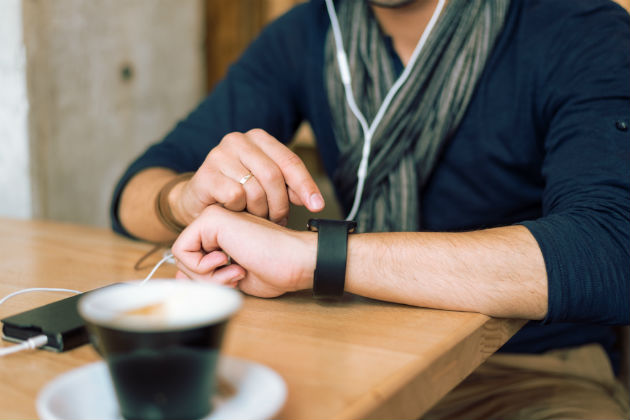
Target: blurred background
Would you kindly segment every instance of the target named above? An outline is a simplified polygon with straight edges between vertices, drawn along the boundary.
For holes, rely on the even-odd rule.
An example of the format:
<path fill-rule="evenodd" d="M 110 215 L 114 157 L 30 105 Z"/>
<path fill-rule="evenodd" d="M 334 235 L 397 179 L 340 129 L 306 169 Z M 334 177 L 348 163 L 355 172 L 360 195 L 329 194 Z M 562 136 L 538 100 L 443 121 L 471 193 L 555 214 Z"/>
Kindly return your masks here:
<path fill-rule="evenodd" d="M 43 218 L 102 226 L 109 226 L 109 203 L 114 185 L 130 161 L 150 144 L 161 139 L 176 122 L 187 114 L 224 74 L 226 70 L 263 26 L 302 0 L 0 0 L 0 217 Z M 302 127 L 292 146 L 307 162 L 326 196 L 330 198 L 330 187 L 323 173 L 307 127 Z M 334 201 L 327 199 L 329 217 L 338 212 Z M 626 9 L 630 8 L 630 0 L 618 0 Z"/>

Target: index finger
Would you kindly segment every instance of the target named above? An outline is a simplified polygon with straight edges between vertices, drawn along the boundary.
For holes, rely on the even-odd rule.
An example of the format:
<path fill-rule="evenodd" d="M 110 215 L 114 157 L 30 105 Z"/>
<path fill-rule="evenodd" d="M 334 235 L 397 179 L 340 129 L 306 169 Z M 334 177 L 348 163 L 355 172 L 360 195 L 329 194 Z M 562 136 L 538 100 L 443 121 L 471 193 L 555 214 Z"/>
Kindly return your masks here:
<path fill-rule="evenodd" d="M 282 173 L 288 187 L 296 193 L 301 201 L 310 211 L 315 212 L 321 211 L 324 207 L 325 203 L 320 190 L 302 161 L 296 154 L 276 139 L 261 129 L 254 129 L 247 133 L 276 164 Z"/>

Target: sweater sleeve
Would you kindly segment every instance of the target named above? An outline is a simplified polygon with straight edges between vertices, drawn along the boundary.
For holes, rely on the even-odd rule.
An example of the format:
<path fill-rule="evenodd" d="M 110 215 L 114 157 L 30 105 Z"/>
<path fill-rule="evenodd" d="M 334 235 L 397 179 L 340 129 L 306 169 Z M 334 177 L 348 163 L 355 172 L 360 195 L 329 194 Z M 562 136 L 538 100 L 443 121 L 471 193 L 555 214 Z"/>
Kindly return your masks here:
<path fill-rule="evenodd" d="M 548 275 L 548 312 L 544 323 L 566 321 L 608 324 L 628 324 L 630 319 L 630 135 L 628 130 L 630 109 L 630 34 L 628 14 L 620 8 L 597 1 L 569 17 L 560 26 L 544 56 L 545 64 L 539 90 L 539 107 L 543 121 L 547 121 L 542 172 L 545 182 L 543 198 L 543 218 L 522 223 L 532 232 L 542 251 Z"/>
<path fill-rule="evenodd" d="M 119 181 L 114 191 L 110 209 L 112 227 L 114 231 L 129 236 L 119 221 L 118 210 L 120 196 L 125 185 L 137 172 L 150 167 L 162 167 L 171 169 L 177 172 L 196 171 L 212 148 L 216 146 L 225 135 L 231 132 L 245 132 L 253 128 L 262 128 L 281 141 L 288 142 L 302 118 L 297 98 L 301 71 L 304 36 L 299 34 L 304 26 L 302 22 L 309 12 L 308 5 L 299 5 L 264 29 L 259 36 L 248 48 L 235 64 L 231 66 L 226 76 L 204 100 L 161 141 L 151 146 L 130 165 Z"/>

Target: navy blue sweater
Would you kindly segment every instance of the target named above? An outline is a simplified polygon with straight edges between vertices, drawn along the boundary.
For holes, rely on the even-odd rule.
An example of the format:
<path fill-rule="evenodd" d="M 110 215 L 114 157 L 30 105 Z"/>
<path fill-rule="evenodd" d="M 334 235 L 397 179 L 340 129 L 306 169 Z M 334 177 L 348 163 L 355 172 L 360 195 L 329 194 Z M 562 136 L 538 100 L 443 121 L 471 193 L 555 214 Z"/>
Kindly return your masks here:
<path fill-rule="evenodd" d="M 614 336 L 609 325 L 630 323 L 630 139 L 628 130 L 630 109 L 630 28 L 628 14 L 614 3 L 597 0 L 569 0 L 561 1 L 513 0 L 504 28 L 491 55 L 458 131 L 449 141 L 422 195 L 422 229 L 432 231 L 461 231 L 521 223 L 531 231 L 542 250 L 548 275 L 549 312 L 543 322 L 531 322 L 505 345 L 503 351 L 535 352 L 598 341 L 610 351 Z M 302 119 L 310 121 L 327 173 L 334 173 L 338 156 L 323 79 L 323 46 L 329 23 L 323 0 L 315 0 L 299 6 L 267 27 L 206 99 L 161 142 L 152 146 L 129 167 L 117 186 L 112 203 L 112 220 L 115 231 L 127 234 L 116 218 L 120 192 L 129 178 L 142 169 L 159 165 L 180 172 L 197 170 L 209 151 L 229 132 L 262 128 L 283 142 L 290 140 Z M 399 70 L 403 67 L 394 52 L 391 59 Z"/>

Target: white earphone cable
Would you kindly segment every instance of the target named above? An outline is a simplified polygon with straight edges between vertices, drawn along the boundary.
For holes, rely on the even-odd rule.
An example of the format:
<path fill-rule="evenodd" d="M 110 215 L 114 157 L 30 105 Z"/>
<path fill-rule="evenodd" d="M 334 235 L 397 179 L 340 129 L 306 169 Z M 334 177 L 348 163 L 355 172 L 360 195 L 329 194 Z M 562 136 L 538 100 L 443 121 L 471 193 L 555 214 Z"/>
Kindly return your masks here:
<path fill-rule="evenodd" d="M 353 94 L 351 84 L 352 80 L 346 53 L 344 48 L 338 20 L 332 0 L 326 0 L 326 5 L 331 24 L 337 52 L 337 62 L 347 101 L 350 109 L 360 123 L 364 136 L 364 142 L 362 150 L 362 156 L 357 173 L 357 187 L 352 207 L 346 219 L 351 221 L 355 218 L 359 208 L 368 171 L 368 164 L 372 138 L 374 133 L 395 95 L 408 78 L 418 57 L 435 25 L 444 6 L 446 0 L 439 0 L 435 10 L 428 24 L 414 49 L 409 62 L 386 96 L 370 126 L 357 105 Z"/>
<path fill-rule="evenodd" d="M 26 293 L 38 291 L 64 292 L 78 294 L 83 293 L 76 290 L 71 289 L 59 288 L 27 288 L 25 289 L 19 290 L 15 292 L 11 293 L 0 299 L 0 304 L 1 306 L 4 302 L 13 297 L 21 294 Z"/>
<path fill-rule="evenodd" d="M 148 280 L 150 280 L 153 275 L 157 270 L 163 263 L 168 261 L 169 262 L 174 263 L 174 259 L 173 255 L 170 251 L 166 251 L 163 256 L 163 257 L 154 267 L 144 280 L 139 283 L 139 287 L 145 284 Z"/>

